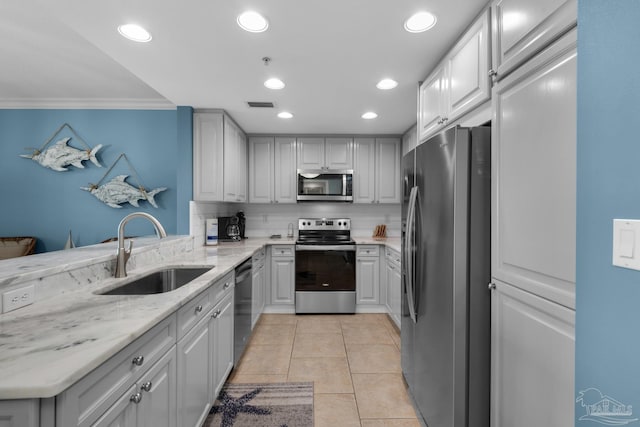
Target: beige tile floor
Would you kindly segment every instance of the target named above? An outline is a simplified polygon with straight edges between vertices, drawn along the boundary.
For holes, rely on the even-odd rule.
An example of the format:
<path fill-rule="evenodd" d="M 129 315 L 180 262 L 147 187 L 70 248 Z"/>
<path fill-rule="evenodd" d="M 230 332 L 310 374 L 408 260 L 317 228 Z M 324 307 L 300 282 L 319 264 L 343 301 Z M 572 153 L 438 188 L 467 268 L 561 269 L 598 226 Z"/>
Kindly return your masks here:
<path fill-rule="evenodd" d="M 229 383 L 256 382 L 314 381 L 314 427 L 419 427 L 414 410 L 410 403 L 402 377 L 400 359 L 400 336 L 385 314 L 327 315 L 305 315 L 263 314 L 253 333 L 251 340 L 238 366 L 232 373 Z"/>

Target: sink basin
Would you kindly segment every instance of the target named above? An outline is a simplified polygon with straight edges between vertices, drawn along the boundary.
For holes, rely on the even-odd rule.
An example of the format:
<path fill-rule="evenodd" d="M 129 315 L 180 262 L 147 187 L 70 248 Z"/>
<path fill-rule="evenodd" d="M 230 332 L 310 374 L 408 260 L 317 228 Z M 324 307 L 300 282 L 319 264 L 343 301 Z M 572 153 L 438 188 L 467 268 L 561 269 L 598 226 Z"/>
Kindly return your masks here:
<path fill-rule="evenodd" d="M 113 289 L 100 293 L 103 295 L 136 295 L 153 294 L 169 292 L 179 288 L 205 273 L 209 271 L 212 267 L 188 267 L 184 268 L 171 268 L 162 270 L 152 273 Z"/>

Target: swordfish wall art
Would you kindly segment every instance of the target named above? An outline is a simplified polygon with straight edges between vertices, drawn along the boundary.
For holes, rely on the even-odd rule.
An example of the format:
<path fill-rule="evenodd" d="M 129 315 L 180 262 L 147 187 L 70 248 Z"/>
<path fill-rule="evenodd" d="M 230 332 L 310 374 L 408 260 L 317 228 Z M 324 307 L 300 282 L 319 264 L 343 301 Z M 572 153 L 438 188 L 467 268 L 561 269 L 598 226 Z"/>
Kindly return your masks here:
<path fill-rule="evenodd" d="M 55 171 L 63 172 L 68 170 L 68 166 L 84 169 L 83 161 L 89 160 L 98 167 L 103 167 L 96 158 L 96 154 L 102 147 L 101 143 L 93 148 L 89 147 L 77 134 L 73 128 L 65 122 L 45 143 L 40 149 L 35 149 L 32 154 L 20 155 L 20 157 L 31 159 L 44 167 L 49 168 Z M 74 135 L 87 149 L 81 150 L 68 145 L 71 138 L 67 137 L 61 139 L 48 148 L 46 148 L 51 142 L 66 126 Z"/>
<path fill-rule="evenodd" d="M 122 208 L 121 204 L 128 203 L 133 206 L 139 207 L 139 200 L 147 200 L 153 207 L 158 208 L 155 197 L 159 192 L 166 191 L 167 187 L 161 187 L 148 191 L 143 186 L 135 170 L 124 153 L 122 152 L 97 184 L 89 184 L 89 187 L 81 187 L 81 189 L 89 192 L 108 206 L 115 208 Z M 96 156 L 97 152 L 103 147 L 101 143 L 92 148 L 82 139 L 68 123 L 63 123 L 43 145 L 40 149 L 34 149 L 32 153 L 27 155 L 20 155 L 20 157 L 32 159 L 43 167 L 62 172 L 67 171 L 69 165 L 80 169 L 84 169 L 83 161 L 89 160 L 98 167 L 102 167 Z M 137 182 L 137 187 L 130 184 L 126 181 L 129 175 L 118 175 L 105 184 L 102 183 L 122 157 L 126 161 Z M 46 148 L 66 126 L 73 134 L 87 149 L 81 150 L 68 145 L 72 137 L 64 137 L 48 148 Z"/>

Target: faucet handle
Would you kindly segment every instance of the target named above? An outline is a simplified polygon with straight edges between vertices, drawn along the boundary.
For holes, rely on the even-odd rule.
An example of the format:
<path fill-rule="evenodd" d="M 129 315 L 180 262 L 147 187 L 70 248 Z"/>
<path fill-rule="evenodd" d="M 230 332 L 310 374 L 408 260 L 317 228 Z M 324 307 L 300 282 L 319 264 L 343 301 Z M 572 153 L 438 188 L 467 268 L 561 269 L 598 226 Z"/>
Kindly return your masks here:
<path fill-rule="evenodd" d="M 129 258 L 130 258 L 133 245 L 133 240 L 129 240 L 128 243 L 128 249 L 125 249 L 124 254 L 124 259 L 125 265 Z"/>

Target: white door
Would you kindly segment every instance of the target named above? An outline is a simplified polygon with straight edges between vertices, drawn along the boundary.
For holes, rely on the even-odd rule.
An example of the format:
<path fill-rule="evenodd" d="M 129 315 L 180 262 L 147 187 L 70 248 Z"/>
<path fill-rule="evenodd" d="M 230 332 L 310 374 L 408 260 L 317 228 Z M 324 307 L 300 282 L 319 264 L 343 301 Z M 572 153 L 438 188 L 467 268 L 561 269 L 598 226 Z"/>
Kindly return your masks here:
<path fill-rule="evenodd" d="M 212 343 L 213 343 L 212 352 L 214 355 L 211 359 L 213 366 L 212 372 L 213 374 L 212 389 L 213 393 L 213 400 L 217 397 L 229 373 L 233 367 L 234 357 L 234 292 L 229 292 L 216 306 L 213 310 L 212 319 L 213 328 L 212 329 L 213 336 Z"/>
<path fill-rule="evenodd" d="M 223 191 L 223 145 L 224 141 L 223 128 L 223 115 L 219 113 L 193 113 L 193 199 L 199 201 L 222 201 L 224 196 Z"/>
<path fill-rule="evenodd" d="M 348 169 L 353 169 L 353 140 L 350 138 L 325 138 L 325 168 L 341 170 Z"/>
<path fill-rule="evenodd" d="M 297 155 L 297 161 L 298 169 L 321 169 L 325 166 L 324 162 L 325 154 L 325 145 L 324 138 L 311 137 L 309 138 L 298 138 L 297 145 L 298 152 Z"/>
<path fill-rule="evenodd" d="M 291 257 L 278 257 L 272 256 L 271 273 L 271 288 L 272 304 L 294 304 L 294 288 L 295 260 Z"/>
<path fill-rule="evenodd" d="M 400 192 L 401 178 L 400 169 L 401 157 L 400 159 L 401 147 L 399 138 L 376 138 L 376 172 L 375 176 L 376 184 L 376 203 L 400 203 Z"/>
<path fill-rule="evenodd" d="M 277 137 L 275 140 L 275 156 L 274 171 L 275 185 L 274 189 L 275 193 L 275 203 L 297 203 L 297 185 L 296 160 L 296 138 L 290 137 Z"/>
<path fill-rule="evenodd" d="M 354 163 L 353 186 L 353 203 L 375 203 L 375 178 L 376 174 L 375 165 L 375 149 L 376 147 L 374 138 L 354 138 Z"/>
<path fill-rule="evenodd" d="M 357 304 L 364 304 L 375 305 L 379 304 L 379 258 L 377 257 L 357 257 L 356 276 L 356 294 Z"/>
<path fill-rule="evenodd" d="M 138 420 L 137 427 L 172 427 L 176 425 L 176 397 L 177 393 L 176 386 L 176 354 L 175 347 L 171 349 L 144 375 L 140 379 L 138 383 L 142 396 L 137 415 Z"/>
<path fill-rule="evenodd" d="M 418 134 L 419 142 L 423 141 L 436 131 L 442 127 L 447 103 L 446 102 L 447 82 L 446 69 L 445 65 L 440 65 L 419 88 Z"/>
<path fill-rule="evenodd" d="M 274 199 L 274 137 L 253 137 L 249 139 L 249 203 L 273 203 Z"/>

